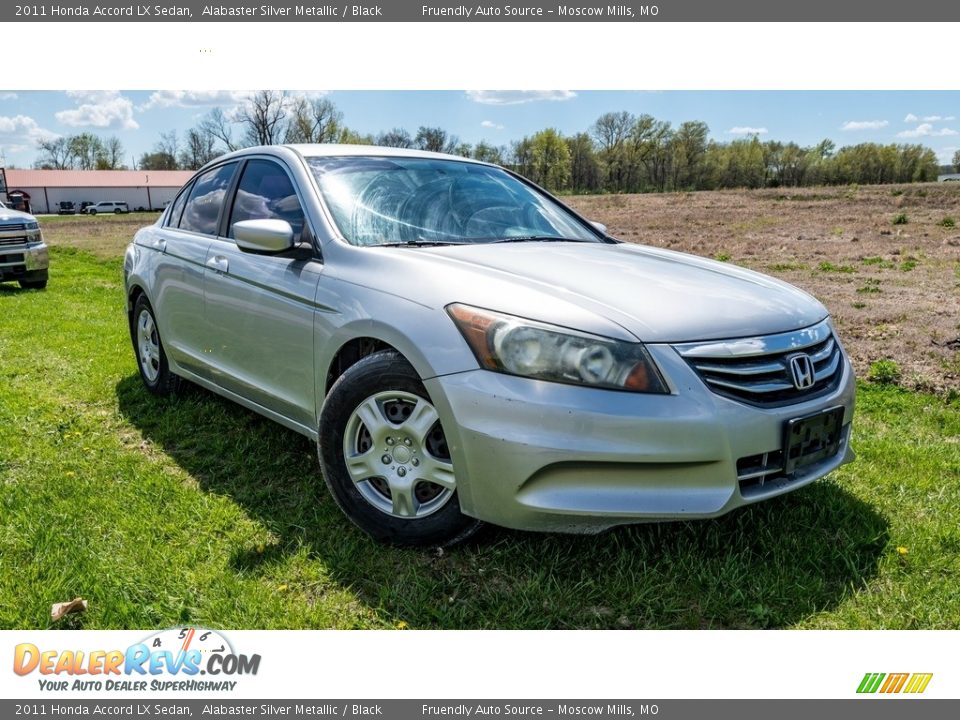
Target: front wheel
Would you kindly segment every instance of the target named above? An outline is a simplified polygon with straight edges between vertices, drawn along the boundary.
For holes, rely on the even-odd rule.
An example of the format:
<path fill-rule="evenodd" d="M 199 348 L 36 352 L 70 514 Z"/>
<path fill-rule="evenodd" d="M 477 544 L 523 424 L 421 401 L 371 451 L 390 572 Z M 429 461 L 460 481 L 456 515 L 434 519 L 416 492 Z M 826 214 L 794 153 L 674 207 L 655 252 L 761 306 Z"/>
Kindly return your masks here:
<path fill-rule="evenodd" d="M 398 353 L 390 349 L 367 356 L 348 369 L 332 387 L 321 413 L 318 451 L 326 482 L 337 504 L 356 525 L 379 541 L 406 546 L 452 545 L 472 535 L 482 524 L 460 512 L 455 469 L 439 416 L 414 368 Z"/>

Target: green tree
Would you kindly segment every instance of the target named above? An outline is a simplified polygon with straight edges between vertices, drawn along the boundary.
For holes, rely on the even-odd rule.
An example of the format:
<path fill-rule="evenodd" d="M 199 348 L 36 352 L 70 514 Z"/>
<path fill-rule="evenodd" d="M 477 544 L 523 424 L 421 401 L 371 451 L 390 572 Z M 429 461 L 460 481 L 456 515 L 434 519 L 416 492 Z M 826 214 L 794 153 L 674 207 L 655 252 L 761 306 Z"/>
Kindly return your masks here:
<path fill-rule="evenodd" d="M 533 135 L 530 144 L 531 164 L 530 179 L 549 190 L 556 191 L 566 189 L 569 185 L 571 173 L 570 152 L 568 147 L 561 134 L 555 128 L 548 128 Z"/>

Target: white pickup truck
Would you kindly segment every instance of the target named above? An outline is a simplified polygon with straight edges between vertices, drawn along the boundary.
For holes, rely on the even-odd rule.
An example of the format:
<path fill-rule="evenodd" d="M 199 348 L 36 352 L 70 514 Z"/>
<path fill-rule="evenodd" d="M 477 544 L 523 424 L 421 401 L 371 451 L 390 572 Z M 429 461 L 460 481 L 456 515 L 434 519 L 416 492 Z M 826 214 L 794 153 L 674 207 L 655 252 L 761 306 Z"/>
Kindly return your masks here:
<path fill-rule="evenodd" d="M 0 282 L 17 281 L 24 289 L 41 289 L 46 287 L 48 280 L 49 255 L 37 219 L 32 215 L 11 209 L 0 201 Z"/>

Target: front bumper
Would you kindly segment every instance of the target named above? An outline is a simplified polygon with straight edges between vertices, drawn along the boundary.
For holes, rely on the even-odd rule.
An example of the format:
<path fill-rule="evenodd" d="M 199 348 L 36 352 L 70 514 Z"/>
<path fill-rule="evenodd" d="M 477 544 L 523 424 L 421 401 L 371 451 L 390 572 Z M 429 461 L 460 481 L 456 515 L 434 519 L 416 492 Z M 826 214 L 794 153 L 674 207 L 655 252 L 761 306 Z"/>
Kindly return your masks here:
<path fill-rule="evenodd" d="M 27 244 L 11 245 L 0 245 L 0 281 L 32 279 L 45 275 L 49 266 L 49 254 L 47 245 L 41 241 Z"/>
<path fill-rule="evenodd" d="M 854 403 L 854 377 L 846 356 L 837 389 L 825 396 L 779 408 L 759 408 L 713 394 L 670 345 L 646 346 L 674 387 L 672 395 L 646 395 L 548 383 L 478 370 L 433 378 L 424 383 L 441 416 L 456 471 L 461 508 L 466 514 L 503 526 L 528 530 L 596 532 L 621 524 L 651 521 L 713 517 L 750 503 L 779 495 L 812 482 L 852 459 L 849 443 Z M 788 476 L 767 474 L 761 483 L 746 477 L 743 463 L 738 477 L 738 461 L 781 450 L 785 422 L 836 406 L 844 407 L 843 434 L 837 454 Z"/>

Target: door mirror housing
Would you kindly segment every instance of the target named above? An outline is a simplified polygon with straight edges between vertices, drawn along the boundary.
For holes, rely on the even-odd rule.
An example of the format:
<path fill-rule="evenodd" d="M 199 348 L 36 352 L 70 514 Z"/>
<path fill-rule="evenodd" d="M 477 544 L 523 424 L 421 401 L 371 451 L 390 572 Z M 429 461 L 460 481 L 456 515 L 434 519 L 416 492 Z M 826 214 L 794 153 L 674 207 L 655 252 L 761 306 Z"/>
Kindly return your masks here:
<path fill-rule="evenodd" d="M 608 231 L 608 229 L 606 225 L 600 222 L 596 221 L 590 221 L 590 224 L 597 230 L 606 236 Z"/>
<path fill-rule="evenodd" d="M 234 223 L 232 229 L 235 242 L 241 250 L 265 253 L 277 253 L 286 251 L 294 247 L 294 232 L 291 225 L 287 221 L 278 219 L 255 219 L 241 221 Z"/>

